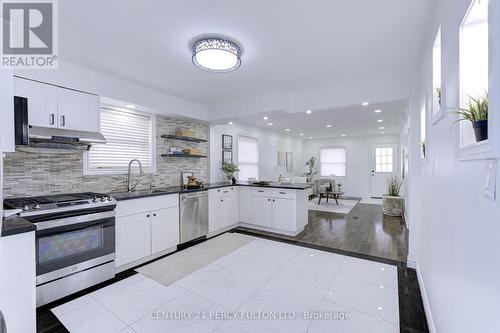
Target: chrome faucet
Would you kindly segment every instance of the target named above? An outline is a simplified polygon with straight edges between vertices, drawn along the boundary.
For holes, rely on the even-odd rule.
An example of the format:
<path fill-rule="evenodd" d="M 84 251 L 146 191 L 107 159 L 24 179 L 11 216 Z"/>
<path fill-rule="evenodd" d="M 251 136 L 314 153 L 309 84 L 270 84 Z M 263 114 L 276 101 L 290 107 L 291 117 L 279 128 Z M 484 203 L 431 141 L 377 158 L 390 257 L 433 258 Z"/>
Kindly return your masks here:
<path fill-rule="evenodd" d="M 143 173 L 141 162 L 137 159 L 133 159 L 129 162 L 128 167 L 128 175 L 127 188 L 128 192 L 132 192 L 140 182 L 140 179 L 136 182 L 134 186 L 131 186 L 131 166 L 134 161 L 138 163 L 140 175 L 144 174 Z"/>

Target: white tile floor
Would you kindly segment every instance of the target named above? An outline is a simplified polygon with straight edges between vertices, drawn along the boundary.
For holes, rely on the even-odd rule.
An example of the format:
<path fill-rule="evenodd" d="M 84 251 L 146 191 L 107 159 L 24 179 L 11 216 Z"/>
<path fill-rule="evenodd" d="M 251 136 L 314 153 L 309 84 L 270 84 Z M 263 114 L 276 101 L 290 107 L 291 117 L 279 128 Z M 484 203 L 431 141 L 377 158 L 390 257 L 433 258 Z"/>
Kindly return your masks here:
<path fill-rule="evenodd" d="M 167 287 L 153 280 L 138 274 L 51 310 L 70 332 L 230 332 L 382 332 L 386 333 L 399 332 L 399 317 L 396 267 L 282 243 L 256 238 L 255 240 Z M 317 318 L 321 316 L 349 316 L 342 320 Z M 267 318 L 274 315 L 289 319 Z"/>

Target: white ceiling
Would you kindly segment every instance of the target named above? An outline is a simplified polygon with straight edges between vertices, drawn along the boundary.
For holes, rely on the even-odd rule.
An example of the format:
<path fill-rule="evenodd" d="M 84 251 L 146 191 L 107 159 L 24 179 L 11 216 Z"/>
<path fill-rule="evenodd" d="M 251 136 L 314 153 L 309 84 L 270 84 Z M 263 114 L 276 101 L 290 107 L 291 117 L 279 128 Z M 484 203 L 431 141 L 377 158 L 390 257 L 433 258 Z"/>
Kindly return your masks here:
<path fill-rule="evenodd" d="M 305 112 L 297 113 L 288 113 L 284 111 L 275 111 L 250 115 L 229 119 L 235 126 L 241 125 L 255 127 L 293 136 L 302 139 L 340 137 L 344 134 L 348 136 L 373 135 L 382 135 L 381 132 L 385 132 L 385 134 L 399 134 L 403 128 L 408 110 L 408 101 L 394 101 L 385 103 L 371 104 L 367 106 L 356 105 L 334 109 L 322 110 L 313 110 L 309 115 Z M 375 113 L 374 110 L 383 110 L 379 113 Z M 272 127 L 267 124 L 272 122 Z M 263 117 L 269 117 L 265 121 Z M 384 122 L 376 122 L 381 119 Z M 222 122 L 218 122 L 214 124 L 222 124 Z M 385 129 L 378 129 L 383 126 Z M 331 127 L 326 127 L 326 125 L 331 125 Z M 305 134 L 300 137 L 300 133 Z M 290 129 L 289 133 L 286 129 Z"/>
<path fill-rule="evenodd" d="M 172 1 L 150 0 L 60 1 L 60 59 L 114 74 L 187 99 L 208 104 L 231 97 L 268 91 L 280 91 L 295 92 L 340 82 L 347 78 L 389 71 L 395 72 L 412 69 L 417 62 L 418 52 L 428 19 L 431 15 L 429 3 L 433 0 L 380 0 L 376 1 L 358 0 L 325 0 L 303 1 L 277 0 L 270 1 L 226 0 L 194 0 Z M 205 34 L 219 34 L 231 37 L 241 45 L 244 51 L 241 68 L 235 72 L 223 74 L 203 72 L 192 65 L 190 47 L 194 39 Z"/>

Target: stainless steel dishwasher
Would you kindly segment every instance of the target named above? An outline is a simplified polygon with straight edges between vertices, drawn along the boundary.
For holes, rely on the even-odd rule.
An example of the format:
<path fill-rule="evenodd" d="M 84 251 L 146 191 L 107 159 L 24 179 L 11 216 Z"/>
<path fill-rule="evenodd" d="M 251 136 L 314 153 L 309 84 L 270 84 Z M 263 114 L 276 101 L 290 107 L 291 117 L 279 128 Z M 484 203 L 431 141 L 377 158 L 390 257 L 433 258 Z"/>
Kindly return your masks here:
<path fill-rule="evenodd" d="M 180 194 L 180 243 L 185 243 L 208 234 L 208 191 L 200 191 L 198 192 Z"/>

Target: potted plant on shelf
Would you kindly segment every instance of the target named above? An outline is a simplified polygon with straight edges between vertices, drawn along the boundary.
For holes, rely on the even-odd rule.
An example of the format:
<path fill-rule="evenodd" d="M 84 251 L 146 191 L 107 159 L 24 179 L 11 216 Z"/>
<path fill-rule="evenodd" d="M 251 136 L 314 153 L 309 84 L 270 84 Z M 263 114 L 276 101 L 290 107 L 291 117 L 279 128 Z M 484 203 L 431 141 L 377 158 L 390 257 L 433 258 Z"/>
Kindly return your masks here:
<path fill-rule="evenodd" d="M 387 194 L 383 195 L 382 204 L 383 215 L 394 216 L 402 216 L 404 207 L 404 198 L 400 196 L 400 191 L 403 183 L 400 177 L 396 175 L 393 175 L 387 178 Z"/>
<path fill-rule="evenodd" d="M 476 142 L 480 142 L 488 139 L 488 95 L 487 91 L 484 95 L 476 98 L 469 96 L 469 103 L 467 108 L 459 108 L 454 112 L 460 116 L 460 119 L 456 122 L 466 120 L 471 122 L 474 130 Z"/>
<path fill-rule="evenodd" d="M 306 177 L 306 182 L 308 183 L 312 183 L 313 178 L 318 172 L 319 171 L 315 170 L 315 166 L 316 158 L 313 156 L 307 161 L 305 165 L 308 167 L 309 171 L 304 173 L 304 177 Z"/>
<path fill-rule="evenodd" d="M 232 163 L 227 163 L 223 161 L 221 163 L 221 170 L 225 173 L 227 180 L 234 184 L 236 183 L 236 178 L 235 180 L 234 174 L 238 172 L 240 170 L 238 164 Z"/>

